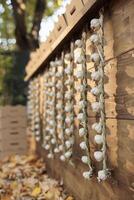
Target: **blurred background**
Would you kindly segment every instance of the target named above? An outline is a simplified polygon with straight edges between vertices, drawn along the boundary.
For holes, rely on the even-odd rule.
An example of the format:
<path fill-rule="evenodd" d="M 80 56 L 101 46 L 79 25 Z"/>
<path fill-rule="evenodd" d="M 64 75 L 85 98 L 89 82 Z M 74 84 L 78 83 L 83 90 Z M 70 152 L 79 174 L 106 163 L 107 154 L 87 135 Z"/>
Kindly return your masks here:
<path fill-rule="evenodd" d="M 59 15 L 65 12 L 65 8 L 67 3 L 69 3 L 69 0 L 0 0 L 0 105 L 15 105 L 20 104 L 25 105 L 26 101 L 26 84 L 24 81 L 25 71 L 25 67 L 29 59 L 30 52 L 35 51 L 39 46 L 42 42 L 46 40 L 51 30 L 53 30 L 54 24 L 57 20 Z"/>

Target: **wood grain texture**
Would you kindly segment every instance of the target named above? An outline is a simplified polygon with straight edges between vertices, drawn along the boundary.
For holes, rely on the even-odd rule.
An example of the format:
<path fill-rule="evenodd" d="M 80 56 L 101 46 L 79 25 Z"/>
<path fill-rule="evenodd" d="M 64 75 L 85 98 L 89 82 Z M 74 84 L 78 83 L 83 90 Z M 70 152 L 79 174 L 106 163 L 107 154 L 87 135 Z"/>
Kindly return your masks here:
<path fill-rule="evenodd" d="M 133 38 L 134 26 L 134 0 L 121 0 L 117 1 L 113 0 L 109 3 L 109 6 L 106 10 L 104 16 L 105 23 L 104 27 L 105 43 L 105 49 L 104 47 L 106 61 L 105 72 L 105 97 L 106 115 L 107 145 L 108 167 L 111 169 L 112 175 L 110 179 L 102 183 L 98 183 L 96 178 L 97 172 L 102 166 L 95 161 L 93 157 L 93 152 L 99 148 L 94 141 L 94 132 L 91 128 L 92 124 L 98 120 L 98 116 L 93 113 L 91 109 L 91 103 L 95 101 L 95 99 L 89 90 L 96 84 L 91 79 L 91 73 L 94 69 L 93 63 L 87 63 L 88 76 L 88 110 L 89 140 L 91 148 L 91 155 L 94 165 L 94 175 L 91 181 L 86 181 L 82 176 L 82 172 L 88 168 L 81 162 L 81 156 L 84 154 L 80 148 L 79 144 L 81 140 L 78 134 L 79 125 L 79 121 L 77 120 L 77 116 L 79 109 L 78 103 L 80 99 L 80 93 L 75 91 L 74 96 L 76 105 L 75 110 L 76 115 L 75 120 L 75 144 L 73 148 L 73 157 L 74 167 L 66 163 L 62 163 L 57 156 L 52 160 L 48 160 L 46 156 L 46 152 L 42 149 L 40 144 L 38 144 L 37 153 L 42 156 L 47 164 L 47 168 L 50 175 L 59 180 L 63 180 L 64 184 L 68 191 L 74 195 L 77 200 L 132 200 L 134 197 L 134 182 L 133 178 L 134 160 L 134 136 L 133 132 L 134 128 L 134 50 L 133 52 L 134 45 Z M 88 33 L 87 48 L 87 54 L 91 55 L 89 36 L 90 38 L 90 33 Z M 81 83 L 76 78 L 74 83 L 75 87 Z M 59 38 L 59 43 L 64 34 L 64 31 Z M 74 71 L 80 70 L 74 66 Z M 55 46 L 54 44 L 53 49 L 54 51 Z"/>

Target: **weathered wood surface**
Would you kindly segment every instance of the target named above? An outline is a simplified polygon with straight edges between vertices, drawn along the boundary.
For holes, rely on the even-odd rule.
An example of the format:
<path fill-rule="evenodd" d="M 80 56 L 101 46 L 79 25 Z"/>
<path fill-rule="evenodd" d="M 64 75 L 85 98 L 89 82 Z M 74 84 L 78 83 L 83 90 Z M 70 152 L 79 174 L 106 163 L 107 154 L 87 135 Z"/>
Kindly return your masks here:
<path fill-rule="evenodd" d="M 73 161 L 75 166 L 73 167 L 66 163 L 62 163 L 57 156 L 54 160 L 48 160 L 46 157 L 46 152 L 41 148 L 41 144 L 38 144 L 38 154 L 45 158 L 47 165 L 48 172 L 55 178 L 63 180 L 66 188 L 75 196 L 77 200 L 132 200 L 134 197 L 134 182 L 133 178 L 134 160 L 134 132 L 133 134 L 134 126 L 134 49 L 134 37 L 132 37 L 134 34 L 134 0 L 123 0 L 115 1 L 113 0 L 109 5 L 109 9 L 106 10 L 104 20 L 105 18 L 105 25 L 104 27 L 106 44 L 105 49 L 106 66 L 105 67 L 105 88 L 106 96 L 105 94 L 106 116 L 107 118 L 106 123 L 107 127 L 108 165 L 112 171 L 112 175 L 111 179 L 103 183 L 98 183 L 96 177 L 94 176 L 91 181 L 86 181 L 82 176 L 82 172 L 87 168 L 81 161 L 82 152 L 79 146 L 80 140 L 78 133 L 79 124 L 77 118 L 78 108 L 78 102 L 81 96 L 75 91 L 74 97 L 76 102 L 75 111 L 76 115 L 75 124 L 75 143 L 73 151 Z M 91 125 L 96 121 L 96 117 L 91 108 L 91 103 L 96 100 L 88 91 L 88 98 L 89 106 L 88 104 L 89 126 L 89 136 L 91 148 L 91 153 L 95 168 L 95 175 L 100 167 L 93 157 L 93 151 L 98 148 L 94 142 L 94 133 L 91 129 Z M 90 73 L 94 70 L 92 62 L 87 64 L 89 75 L 88 83 L 89 89 L 94 86 L 94 82 L 90 80 Z M 87 54 L 90 54 L 89 44 L 87 40 Z M 75 80 L 75 86 L 79 84 L 79 81 Z"/>

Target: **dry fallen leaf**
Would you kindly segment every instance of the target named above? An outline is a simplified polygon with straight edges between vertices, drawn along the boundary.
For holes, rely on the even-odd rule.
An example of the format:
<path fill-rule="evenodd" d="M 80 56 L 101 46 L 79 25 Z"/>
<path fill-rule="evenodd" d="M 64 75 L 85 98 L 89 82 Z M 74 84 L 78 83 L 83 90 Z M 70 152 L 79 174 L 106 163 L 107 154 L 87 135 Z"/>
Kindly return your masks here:
<path fill-rule="evenodd" d="M 41 188 L 38 186 L 34 188 L 31 194 L 32 197 L 38 197 L 41 192 Z"/>

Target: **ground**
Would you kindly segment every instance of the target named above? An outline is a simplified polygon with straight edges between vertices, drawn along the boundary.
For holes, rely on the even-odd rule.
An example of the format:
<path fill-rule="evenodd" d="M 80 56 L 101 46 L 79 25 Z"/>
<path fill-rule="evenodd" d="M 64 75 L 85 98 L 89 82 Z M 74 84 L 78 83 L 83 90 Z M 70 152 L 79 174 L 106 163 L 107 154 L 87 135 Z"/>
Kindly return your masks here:
<path fill-rule="evenodd" d="M 16 155 L 4 159 L 0 164 L 0 199 L 3 200 L 74 200 L 73 197 L 67 194 L 66 193 L 63 188 L 62 183 L 58 183 L 57 181 L 50 178 L 47 174 L 45 164 L 42 159 L 40 159 L 35 156 L 20 156 Z"/>

